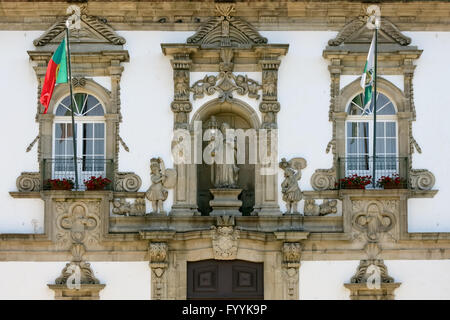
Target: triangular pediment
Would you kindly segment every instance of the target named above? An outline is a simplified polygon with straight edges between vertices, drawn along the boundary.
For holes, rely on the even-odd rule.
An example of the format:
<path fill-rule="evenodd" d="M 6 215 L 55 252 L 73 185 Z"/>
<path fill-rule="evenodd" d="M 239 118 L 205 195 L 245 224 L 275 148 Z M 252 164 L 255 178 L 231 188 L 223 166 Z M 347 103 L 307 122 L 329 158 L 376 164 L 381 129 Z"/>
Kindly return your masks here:
<path fill-rule="evenodd" d="M 234 9 L 234 5 L 228 4 L 222 4 L 215 6 L 219 16 L 212 18 L 202 25 L 193 36 L 187 39 L 187 44 L 198 44 L 204 47 L 245 47 L 257 44 L 267 44 L 267 39 L 261 36 L 255 28 L 247 22 L 239 18 L 230 16 Z"/>
<path fill-rule="evenodd" d="M 70 43 L 87 44 L 124 45 L 125 39 L 117 35 L 113 29 L 104 22 L 97 18 L 92 16 L 82 15 L 80 19 L 80 29 L 72 29 L 70 32 Z M 34 45 L 38 47 L 57 44 L 60 43 L 65 35 L 65 23 L 66 19 L 64 18 L 56 23 L 40 37 L 34 41 Z"/>
<path fill-rule="evenodd" d="M 358 18 L 343 27 L 343 28 L 334 39 L 329 40 L 328 44 L 333 47 L 343 45 L 362 44 L 366 44 L 371 42 L 373 35 L 373 30 L 368 29 L 366 25 L 366 20 L 362 18 Z M 402 46 L 406 46 L 411 43 L 411 39 L 403 34 L 401 32 L 395 25 L 386 19 L 382 19 L 380 29 L 378 35 L 378 43 L 383 44 L 389 44 Z"/>

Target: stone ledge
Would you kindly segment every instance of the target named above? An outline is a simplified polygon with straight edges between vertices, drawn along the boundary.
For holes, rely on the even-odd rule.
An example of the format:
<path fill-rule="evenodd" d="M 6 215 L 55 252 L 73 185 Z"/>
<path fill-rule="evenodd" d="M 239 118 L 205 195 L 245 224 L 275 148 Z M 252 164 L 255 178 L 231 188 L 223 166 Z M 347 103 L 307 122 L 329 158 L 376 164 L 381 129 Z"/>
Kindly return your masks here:
<path fill-rule="evenodd" d="M 103 284 L 81 284 L 79 289 L 71 289 L 64 285 L 48 284 L 48 287 L 55 292 L 55 300 L 99 300 L 99 292 L 107 285 Z"/>
<path fill-rule="evenodd" d="M 38 191 L 27 192 L 13 191 L 14 192 L 9 192 L 10 196 L 14 198 L 21 199 L 40 199 L 41 197 L 41 193 Z"/>
<path fill-rule="evenodd" d="M 369 289 L 366 283 L 347 283 L 343 286 L 350 290 L 350 299 L 353 300 L 394 300 L 395 297 L 394 292 L 402 283 L 381 283 L 379 289 Z"/>

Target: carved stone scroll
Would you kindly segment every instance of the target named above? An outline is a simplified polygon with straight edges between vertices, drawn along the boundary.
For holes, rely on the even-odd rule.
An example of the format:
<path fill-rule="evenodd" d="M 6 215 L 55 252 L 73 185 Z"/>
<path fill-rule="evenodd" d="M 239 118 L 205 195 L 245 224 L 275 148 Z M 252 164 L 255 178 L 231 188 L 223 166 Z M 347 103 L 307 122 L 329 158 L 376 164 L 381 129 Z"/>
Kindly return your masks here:
<path fill-rule="evenodd" d="M 132 172 L 118 172 L 117 174 L 116 172 L 115 183 L 115 191 L 124 192 L 135 192 L 139 190 L 142 184 L 141 178 L 139 176 Z"/>
<path fill-rule="evenodd" d="M 429 171 L 425 169 L 412 169 L 410 172 L 410 177 L 411 187 L 412 189 L 425 190 L 431 190 L 433 187 L 435 183 L 435 176 Z"/>
<path fill-rule="evenodd" d="M 37 172 L 22 172 L 20 176 L 16 179 L 16 184 L 18 191 L 23 192 L 29 192 L 40 191 L 40 174 Z"/>

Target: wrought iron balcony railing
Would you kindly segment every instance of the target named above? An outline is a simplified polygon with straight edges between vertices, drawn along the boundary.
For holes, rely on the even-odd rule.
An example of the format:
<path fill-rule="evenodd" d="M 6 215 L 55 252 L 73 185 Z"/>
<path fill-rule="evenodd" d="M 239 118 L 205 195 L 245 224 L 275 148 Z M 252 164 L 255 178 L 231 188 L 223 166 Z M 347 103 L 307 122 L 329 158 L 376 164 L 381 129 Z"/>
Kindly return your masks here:
<path fill-rule="evenodd" d="M 75 188 L 75 166 L 73 158 L 68 157 L 66 158 L 62 158 L 44 159 L 42 163 L 42 189 L 44 190 L 55 189 L 55 182 L 53 182 L 53 187 L 49 180 L 59 179 L 61 182 L 63 179 L 70 180 L 74 183 L 72 190 L 86 190 L 87 189 L 84 182 L 89 180 L 92 176 L 106 178 L 111 181 L 105 188 L 105 190 L 112 190 L 114 186 L 114 163 L 112 159 L 107 159 L 87 157 L 78 158 L 76 162 L 78 173 L 78 189 Z"/>
<path fill-rule="evenodd" d="M 371 183 L 366 185 L 365 189 L 373 189 L 373 182 L 375 179 L 375 189 L 392 189 L 396 188 L 405 189 L 410 187 L 408 173 L 409 163 L 407 157 L 377 156 L 375 163 L 375 177 L 373 177 L 373 157 L 367 156 L 359 156 L 338 158 L 338 176 L 336 189 L 358 189 L 358 180 L 359 177 L 367 177 L 365 178 L 359 179 L 359 181 L 370 179 Z"/>

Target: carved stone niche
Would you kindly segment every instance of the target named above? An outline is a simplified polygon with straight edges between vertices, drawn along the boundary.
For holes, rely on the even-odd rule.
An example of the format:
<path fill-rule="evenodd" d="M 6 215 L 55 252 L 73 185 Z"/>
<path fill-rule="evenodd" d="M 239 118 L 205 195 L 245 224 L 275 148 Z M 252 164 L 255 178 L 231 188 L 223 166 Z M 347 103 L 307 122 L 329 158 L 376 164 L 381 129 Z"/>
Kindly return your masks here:
<path fill-rule="evenodd" d="M 355 300 L 394 300 L 394 290 L 398 288 L 402 283 L 395 283 L 393 278 L 389 276 L 387 268 L 383 260 L 378 257 L 381 252 L 381 247 L 375 243 L 368 243 L 364 249 L 367 255 L 367 259 L 361 260 L 356 272 L 349 283 L 344 284 L 345 287 L 350 290 L 350 299 Z"/>
<path fill-rule="evenodd" d="M 120 85 L 121 76 L 124 68 L 121 64 L 129 61 L 128 51 L 124 49 L 125 39 L 116 34 L 114 30 L 100 18 L 89 15 L 85 11 L 80 11 L 80 29 L 71 29 L 70 34 L 71 59 L 74 93 L 81 92 L 96 95 L 105 109 L 105 136 L 106 148 L 105 159 L 113 159 L 113 167 L 108 174 L 110 179 L 116 181 L 115 188 L 119 191 L 137 191 L 141 185 L 140 178 L 131 173 L 118 173 L 118 166 L 119 144 L 128 150 L 128 148 L 120 136 L 119 131 L 122 118 L 121 112 Z M 52 141 L 54 113 L 58 102 L 70 93 L 68 84 L 56 84 L 47 114 L 43 114 L 44 109 L 39 100 L 48 63 L 54 52 L 65 36 L 65 23 L 68 15 L 60 18 L 34 42 L 36 50 L 28 51 L 38 82 L 36 100 L 36 120 L 39 124 L 38 143 L 38 161 L 40 165 L 40 173 L 44 172 L 43 159 L 50 159 L 54 156 Z M 30 174 L 24 174 L 18 178 L 17 182 L 19 191 L 38 191 L 42 184 L 37 183 L 39 173 L 35 173 L 30 181 Z M 106 89 L 94 81 L 92 77 L 109 77 L 111 82 L 111 90 Z"/>
<path fill-rule="evenodd" d="M 243 105 L 236 97 L 244 94 L 258 102 L 262 118 L 254 110 L 250 111 L 255 114 L 257 119 L 251 120 L 258 125 L 253 129 L 265 128 L 270 129 L 277 127 L 277 114 L 280 110 L 277 93 L 278 70 L 280 62 L 280 57 L 286 55 L 288 48 L 288 44 L 267 44 L 268 40 L 260 35 L 256 29 L 243 19 L 233 16 L 235 9 L 235 3 L 218 3 L 216 7 L 217 16 L 211 18 L 200 26 L 196 33 L 187 39 L 186 43 L 165 43 L 160 45 L 164 54 L 172 57 L 171 63 L 173 70 L 174 91 L 173 100 L 170 106 L 174 114 L 174 130 L 181 129 L 190 129 L 191 143 L 194 141 L 192 121 L 197 120 L 207 121 L 201 115 L 196 119 L 191 118 L 192 104 L 190 99 L 196 99 L 206 96 L 218 95 L 218 99 L 214 99 L 204 104 L 217 109 L 221 102 L 230 105 Z M 198 215 L 198 198 L 204 196 L 198 192 L 197 170 L 198 164 L 193 159 L 187 164 L 182 163 L 177 165 L 178 179 L 174 194 L 174 202 L 171 215 Z M 254 213 L 267 215 L 280 214 L 276 191 L 277 179 L 276 175 L 255 176 L 255 184 L 264 185 L 260 190 L 251 190 L 255 195 Z M 205 74 L 204 78 L 190 84 L 190 72 L 213 72 L 218 74 Z M 261 83 L 243 74 L 238 74 L 235 72 L 261 72 Z M 208 104 L 214 101 L 214 105 Z"/>
<path fill-rule="evenodd" d="M 78 243 L 74 243 L 71 249 L 72 257 L 72 261 L 66 264 L 59 277 L 55 280 L 55 284 L 49 284 L 48 287 L 54 291 L 56 300 L 99 300 L 99 293 L 105 286 L 104 284 L 100 284 L 98 279 L 94 275 L 94 273 L 89 263 L 83 261 L 83 256 L 85 253 L 85 248 L 83 244 Z"/>
<path fill-rule="evenodd" d="M 377 89 L 391 99 L 397 108 L 398 140 L 398 158 L 409 158 L 409 163 L 400 168 L 400 174 L 409 177 L 410 187 L 414 190 L 431 190 L 434 184 L 434 175 L 427 170 L 412 170 L 412 154 L 416 148 L 421 153 L 420 148 L 414 138 L 412 131 L 412 123 L 415 119 L 416 115 L 414 102 L 413 79 L 415 67 L 414 62 L 421 56 L 422 50 L 410 45 L 411 39 L 403 34 L 396 26 L 387 19 L 383 17 L 378 36 L 378 66 Z M 342 168 L 337 169 L 338 159 L 346 156 L 345 144 L 345 122 L 347 118 L 347 106 L 354 96 L 362 91 L 359 78 L 341 89 L 341 75 L 355 75 L 360 76 L 364 66 L 374 30 L 370 30 L 366 27 L 367 17 L 356 17 L 341 29 L 336 38 L 329 40 L 328 45 L 323 52 L 323 57 L 329 61 L 330 82 L 330 98 L 329 119 L 332 123 L 332 136 L 326 148 L 326 153 L 333 152 L 333 163 L 330 169 L 318 169 L 311 177 L 311 186 L 318 191 L 334 189 L 338 177 L 342 178 L 346 175 Z M 402 91 L 393 84 L 381 77 L 385 75 L 401 75 L 404 79 L 404 90 Z"/>

